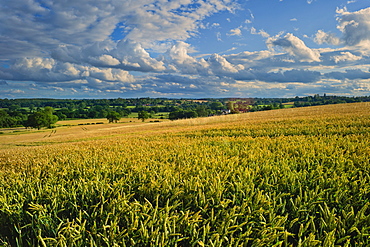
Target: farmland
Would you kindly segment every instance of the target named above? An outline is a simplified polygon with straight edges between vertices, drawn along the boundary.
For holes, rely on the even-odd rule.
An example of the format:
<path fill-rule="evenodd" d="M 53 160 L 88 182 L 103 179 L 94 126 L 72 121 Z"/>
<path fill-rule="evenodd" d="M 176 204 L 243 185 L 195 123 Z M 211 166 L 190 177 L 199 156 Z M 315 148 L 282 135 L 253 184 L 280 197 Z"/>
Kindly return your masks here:
<path fill-rule="evenodd" d="M 0 135 L 0 242 L 0 246 L 370 246 L 370 103 L 344 104 L 285 109 L 155 123 L 128 122 L 115 124 L 64 126 L 51 130 L 33 131 L 29 133 Z"/>

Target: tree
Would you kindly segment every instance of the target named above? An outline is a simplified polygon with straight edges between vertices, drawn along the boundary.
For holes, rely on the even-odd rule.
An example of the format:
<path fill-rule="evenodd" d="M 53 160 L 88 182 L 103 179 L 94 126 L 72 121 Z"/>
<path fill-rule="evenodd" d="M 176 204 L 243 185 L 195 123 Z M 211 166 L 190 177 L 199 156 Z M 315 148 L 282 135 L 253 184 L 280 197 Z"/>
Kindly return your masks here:
<path fill-rule="evenodd" d="M 40 111 L 34 113 L 29 115 L 27 120 L 25 124 L 26 128 L 27 127 L 37 128 L 38 130 L 42 128 L 42 127 L 46 127 L 48 122 L 46 114 Z"/>
<path fill-rule="evenodd" d="M 228 101 L 227 104 L 228 111 L 229 109 L 231 113 L 235 113 L 234 104 L 232 101 Z"/>
<path fill-rule="evenodd" d="M 202 117 L 206 117 L 208 116 L 210 112 L 208 110 L 205 105 L 199 105 L 195 110 L 197 114 L 197 116 Z"/>
<path fill-rule="evenodd" d="M 174 111 L 170 112 L 169 117 L 170 120 L 180 119 L 182 115 L 182 111 L 180 110 L 176 110 L 178 111 Z"/>
<path fill-rule="evenodd" d="M 108 119 L 109 123 L 113 123 L 113 122 L 117 123 L 117 120 L 118 122 L 121 118 L 121 116 L 118 112 L 114 111 L 112 111 L 108 113 L 106 117 Z"/>
<path fill-rule="evenodd" d="M 46 107 L 42 110 L 41 110 L 29 115 L 27 120 L 25 124 L 26 127 L 30 127 L 40 129 L 43 127 L 51 128 L 52 126 L 52 124 L 56 123 L 58 121 L 58 117 L 55 115 L 53 115 L 53 111 L 54 111 L 52 107 Z"/>
<path fill-rule="evenodd" d="M 198 116 L 196 111 L 194 110 L 179 110 L 171 112 L 170 111 L 169 118 L 171 120 L 181 119 L 188 118 L 196 118 Z"/>
<path fill-rule="evenodd" d="M 14 127 L 16 124 L 16 119 L 12 118 L 5 110 L 0 110 L 0 128 L 5 128 Z"/>
<path fill-rule="evenodd" d="M 143 123 L 146 119 L 148 119 L 150 115 L 149 114 L 147 111 L 139 111 L 138 113 L 138 117 L 139 121 L 141 119 Z"/>
<path fill-rule="evenodd" d="M 220 110 L 224 109 L 224 105 L 220 102 L 216 101 L 217 102 L 213 102 L 209 105 L 210 109 L 215 110 Z"/>
<path fill-rule="evenodd" d="M 29 107 L 30 113 L 33 113 L 35 109 L 35 105 L 34 104 L 30 104 Z"/>

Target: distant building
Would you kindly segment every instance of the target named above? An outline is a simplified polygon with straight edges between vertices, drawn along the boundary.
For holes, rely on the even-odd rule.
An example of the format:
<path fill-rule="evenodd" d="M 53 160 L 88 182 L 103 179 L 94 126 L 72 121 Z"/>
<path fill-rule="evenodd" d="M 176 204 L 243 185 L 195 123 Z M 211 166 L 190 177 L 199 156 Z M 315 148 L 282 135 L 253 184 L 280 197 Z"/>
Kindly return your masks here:
<path fill-rule="evenodd" d="M 228 109 L 223 109 L 221 110 L 220 110 L 222 115 L 226 115 L 231 113 L 232 112 Z"/>

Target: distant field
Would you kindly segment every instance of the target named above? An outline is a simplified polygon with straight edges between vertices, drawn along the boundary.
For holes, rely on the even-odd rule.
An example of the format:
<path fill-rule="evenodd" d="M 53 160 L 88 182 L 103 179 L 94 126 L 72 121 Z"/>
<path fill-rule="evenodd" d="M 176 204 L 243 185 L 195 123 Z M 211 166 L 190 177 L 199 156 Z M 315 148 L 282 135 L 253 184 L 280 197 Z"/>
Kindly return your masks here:
<path fill-rule="evenodd" d="M 18 135 L 0 135 L 0 246 L 283 246 L 370 246 L 370 103 L 356 103 L 285 109 L 156 123 L 129 122 L 113 124 L 67 126 Z"/>
<path fill-rule="evenodd" d="M 283 108 L 290 108 L 294 106 L 294 102 L 285 102 L 287 103 L 283 103 L 281 104 L 285 107 Z"/>
<path fill-rule="evenodd" d="M 55 125 L 58 129 L 61 127 L 66 126 L 89 125 L 93 126 L 94 125 L 108 124 L 108 120 L 105 118 L 102 118 L 98 119 L 82 119 L 64 120 L 58 121 Z M 0 129 L 1 134 L 22 134 L 40 132 L 44 132 L 51 131 L 50 129 L 46 129 L 44 128 L 39 131 L 35 129 L 27 129 L 24 127 L 16 127 L 12 128 L 6 128 Z M 124 123 L 128 124 L 141 123 L 143 122 L 137 118 L 138 113 L 134 113 L 128 117 L 122 118 L 116 123 L 113 124 L 120 124 Z M 145 122 L 155 122 L 159 121 L 162 122 L 169 121 L 168 118 L 168 113 L 159 113 L 154 115 L 154 118 L 150 118 L 145 120 Z M 164 119 L 161 119 L 161 114 L 163 114 Z"/>
<path fill-rule="evenodd" d="M 164 118 L 162 119 L 167 119 L 168 121 L 169 112 L 158 112 L 158 113 L 153 115 L 153 119 L 161 119 L 162 116 Z M 137 112 L 133 112 L 127 117 L 130 118 L 136 118 L 137 120 L 138 114 Z"/>

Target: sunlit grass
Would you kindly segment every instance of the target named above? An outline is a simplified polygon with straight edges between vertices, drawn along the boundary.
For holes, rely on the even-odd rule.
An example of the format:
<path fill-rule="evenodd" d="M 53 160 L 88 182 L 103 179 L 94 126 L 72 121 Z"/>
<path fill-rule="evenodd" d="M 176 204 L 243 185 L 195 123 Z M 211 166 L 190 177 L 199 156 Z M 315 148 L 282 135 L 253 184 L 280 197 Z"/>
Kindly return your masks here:
<path fill-rule="evenodd" d="M 158 123 L 148 123 L 126 126 L 122 124 L 98 126 L 90 126 L 67 128 L 40 140 L 39 146 L 11 147 L 0 151 L 0 246 L 224 246 L 368 246 L 370 242 L 370 177 L 369 173 L 370 153 L 369 137 L 370 125 L 370 105 L 366 103 L 288 109 Z M 24 144 L 31 143 L 29 138 Z"/>

